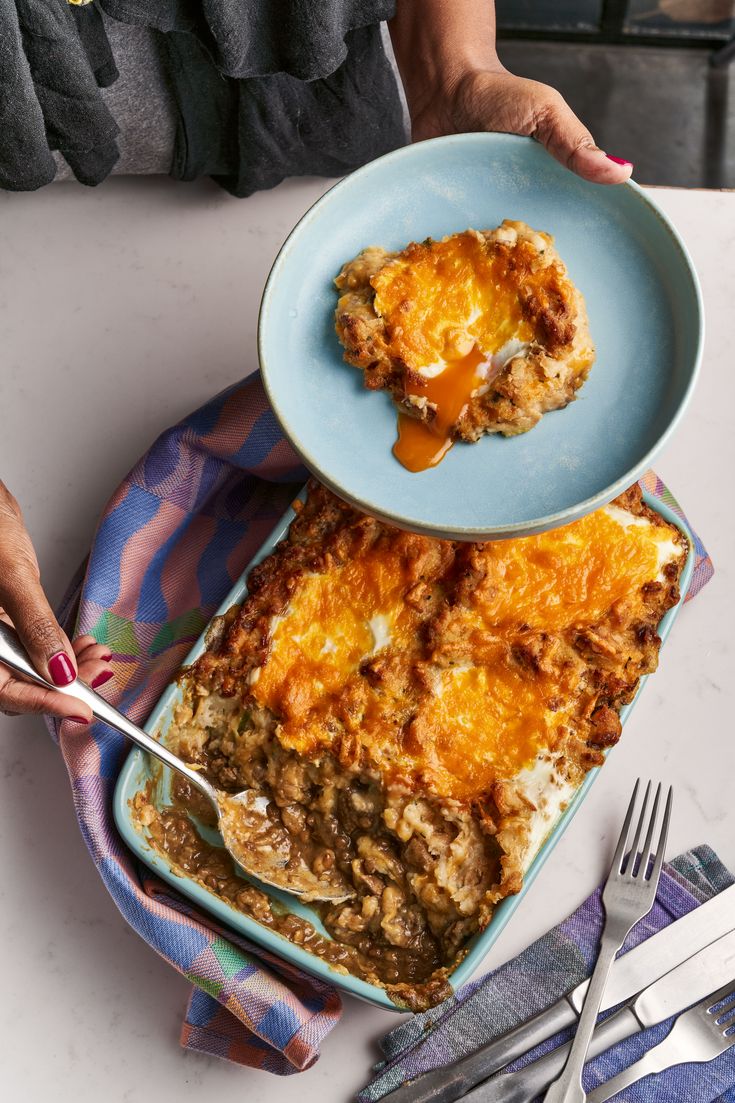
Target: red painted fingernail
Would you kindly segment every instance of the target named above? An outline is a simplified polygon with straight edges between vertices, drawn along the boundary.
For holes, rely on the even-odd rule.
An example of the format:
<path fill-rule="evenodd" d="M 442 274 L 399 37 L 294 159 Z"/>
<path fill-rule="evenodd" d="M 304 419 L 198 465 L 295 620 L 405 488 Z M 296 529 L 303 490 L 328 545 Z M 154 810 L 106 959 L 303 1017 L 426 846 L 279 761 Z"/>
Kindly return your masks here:
<path fill-rule="evenodd" d="M 107 671 L 100 674 L 95 678 L 91 684 L 91 688 L 96 688 L 104 684 L 108 681 L 113 677 L 113 671 Z"/>
<path fill-rule="evenodd" d="M 74 669 L 67 655 L 64 651 L 60 651 L 52 656 L 48 662 L 48 667 L 51 678 L 55 686 L 67 686 L 75 680 L 76 674 Z"/>
<path fill-rule="evenodd" d="M 103 661 L 108 662 L 112 659 L 112 655 L 111 652 L 107 652 L 100 657 L 102 662 Z"/>
<path fill-rule="evenodd" d="M 606 158 L 617 164 L 623 166 L 628 166 L 633 167 L 633 163 L 627 160 L 619 158 L 610 154 L 606 154 Z"/>
<path fill-rule="evenodd" d="M 66 718 L 75 723 L 84 725 L 88 725 L 89 721 L 86 718 L 74 716 L 70 716 Z"/>

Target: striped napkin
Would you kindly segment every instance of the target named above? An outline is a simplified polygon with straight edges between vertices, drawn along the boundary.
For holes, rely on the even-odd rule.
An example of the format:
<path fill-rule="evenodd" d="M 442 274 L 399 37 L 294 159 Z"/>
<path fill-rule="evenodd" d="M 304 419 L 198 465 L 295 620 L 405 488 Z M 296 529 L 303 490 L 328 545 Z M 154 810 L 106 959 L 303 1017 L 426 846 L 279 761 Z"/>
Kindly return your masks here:
<path fill-rule="evenodd" d="M 58 615 L 69 634 L 89 633 L 109 647 L 115 676 L 105 688 L 105 696 L 138 723 L 143 722 L 207 622 L 294 497 L 306 475 L 269 408 L 259 377 L 255 375 L 223 392 L 158 438 L 111 497 L 100 520 L 87 562 L 72 583 Z M 103 881 L 130 926 L 194 985 L 181 1035 L 183 1046 L 283 1075 L 306 1069 L 317 1059 L 320 1042 L 339 1020 L 341 999 L 331 987 L 303 975 L 200 912 L 136 860 L 117 835 L 111 808 L 116 779 L 128 749 L 123 737 L 100 723 L 87 727 L 49 722 L 67 764 L 80 829 Z M 713 570 L 704 548 L 697 541 L 697 563 L 689 599 L 707 582 Z M 652 473 L 643 481 L 648 489 L 681 512 L 664 485 Z"/>
<path fill-rule="evenodd" d="M 565 921 L 536 941 L 516 957 L 485 977 L 465 985 L 458 995 L 437 1008 L 416 1016 L 387 1035 L 380 1043 L 386 1058 L 376 1067 L 374 1080 L 357 1096 L 358 1103 L 374 1103 L 387 1093 L 420 1074 L 449 1063 L 502 1034 L 553 1003 L 592 972 L 604 920 L 600 888 Z M 650 913 L 636 925 L 623 946 L 626 951 L 735 882 L 733 877 L 708 846 L 701 846 L 664 865 L 655 904 Z M 618 1098 L 628 1103 L 735 1103 L 735 1049 L 706 1064 L 677 1065 L 654 1078 L 646 1079 L 626 1089 Z M 633 1036 L 586 1064 L 583 1085 L 588 1092 L 634 1062 L 669 1032 L 673 1019 Z M 568 1030 L 509 1065 L 507 1071 L 519 1069 L 569 1037 L 572 1032 Z"/>

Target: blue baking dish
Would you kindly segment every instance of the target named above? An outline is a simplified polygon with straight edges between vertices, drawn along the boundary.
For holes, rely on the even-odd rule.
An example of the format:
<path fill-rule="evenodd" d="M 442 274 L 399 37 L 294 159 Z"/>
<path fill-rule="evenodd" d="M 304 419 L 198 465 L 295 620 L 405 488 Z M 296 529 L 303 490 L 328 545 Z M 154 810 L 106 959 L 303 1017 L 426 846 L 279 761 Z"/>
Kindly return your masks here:
<path fill-rule="evenodd" d="M 196 882 L 172 869 L 165 858 L 155 851 L 131 815 L 131 801 L 152 777 L 156 778 L 156 799 L 165 802 L 167 798 L 169 777 L 156 765 L 152 770 L 148 755 L 136 748 L 130 753 L 121 771 L 114 794 L 114 817 L 122 837 L 138 858 L 203 910 L 251 941 L 264 947 L 296 967 L 314 975 L 344 992 L 389 1010 L 402 1011 L 384 990 L 363 980 L 336 971 L 327 963 L 243 914 Z M 541 868 L 568 826 L 600 771 L 592 769 L 550 833 L 527 872 L 521 892 L 504 900 L 498 905 L 488 926 L 471 940 L 467 954 L 449 976 L 451 987 L 456 990 L 471 977 L 529 890 Z M 644 492 L 645 503 L 681 530 L 689 542 L 689 551 L 682 575 L 680 603 L 665 614 L 659 626 L 659 635 L 665 641 L 691 582 L 695 559 L 693 538 L 685 524 L 663 503 Z M 289 508 L 218 610 L 218 616 L 243 599 L 247 592 L 247 578 L 250 570 L 267 555 L 284 535 L 295 514 Z M 176 705 L 181 699 L 181 688 L 175 683 L 167 688 L 144 726 L 151 735 L 164 739 Z M 316 911 L 287 894 L 263 885 L 258 885 L 284 908 L 309 919 L 320 932 L 326 935 Z M 186 658 L 186 664 L 195 661 L 205 649 L 204 632 Z M 646 680 L 644 677 L 633 701 L 621 709 L 621 722 L 625 724 Z M 214 841 L 218 839 L 217 832 L 203 830 Z"/>

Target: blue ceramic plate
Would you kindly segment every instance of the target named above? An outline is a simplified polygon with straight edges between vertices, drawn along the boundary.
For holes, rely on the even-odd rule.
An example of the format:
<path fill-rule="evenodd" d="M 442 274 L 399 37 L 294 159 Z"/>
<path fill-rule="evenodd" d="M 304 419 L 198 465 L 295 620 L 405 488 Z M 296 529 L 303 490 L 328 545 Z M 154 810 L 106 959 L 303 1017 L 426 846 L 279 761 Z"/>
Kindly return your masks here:
<path fill-rule="evenodd" d="M 333 187 L 301 219 L 280 251 L 266 284 L 259 320 L 259 352 L 265 386 L 281 425 L 308 467 L 339 495 L 361 509 L 397 525 L 436 536 L 471 540 L 523 535 L 570 522 L 606 502 L 635 481 L 670 436 L 691 394 L 701 355 L 703 320 L 698 279 L 679 236 L 648 194 L 632 183 L 610 187 L 589 184 L 563 168 L 533 140 L 498 134 L 464 134 L 410 145 L 365 166 Z M 405 470 L 390 452 L 396 436 L 396 413 L 388 394 L 365 391 L 360 371 L 344 363 L 333 320 L 337 296 L 332 282 L 344 262 L 372 243 L 398 250 L 410 241 L 498 225 L 506 217 L 554 234 L 558 250 L 586 301 L 597 359 L 576 401 L 562 411 L 550 412 L 531 432 L 509 440 L 493 435 L 473 444 L 457 444 L 436 468 L 417 474 Z"/>
<path fill-rule="evenodd" d="M 131 803 L 137 792 L 145 788 L 152 776 L 156 779 L 154 799 L 161 807 L 168 803 L 170 788 L 169 770 L 152 772 L 148 756 L 138 749 L 132 749 L 118 778 L 113 803 L 115 821 L 123 839 L 136 855 L 168 882 L 221 922 L 302 970 L 314 975 L 347 993 L 389 1010 L 400 1010 L 383 989 L 358 978 L 335 971 L 329 964 L 240 912 L 192 879 L 176 872 L 164 856 L 156 852 L 132 815 Z M 488 926 L 471 940 L 466 958 L 450 973 L 448 980 L 456 991 L 475 971 L 526 894 L 543 864 L 566 829 L 599 772 L 594 768 L 588 774 L 542 846 L 526 874 L 521 892 L 502 901 L 495 910 Z M 659 626 L 659 635 L 665 640 L 690 584 L 694 565 L 693 540 L 688 530 L 666 505 L 644 493 L 646 503 L 685 533 L 690 549 L 681 578 L 681 602 L 666 613 Z M 247 592 L 247 577 L 252 567 L 262 559 L 284 535 L 295 513 L 289 509 L 271 535 L 223 602 L 216 615 L 221 615 L 233 604 L 243 600 Z M 176 706 L 181 699 L 181 688 L 174 683 L 167 688 L 145 724 L 145 730 L 164 740 Z M 306 918 L 326 936 L 317 912 L 290 895 L 260 884 L 263 890 L 284 909 Z M 205 630 L 184 662 L 190 664 L 205 650 Z M 625 723 L 646 679 L 644 677 L 634 700 L 620 710 L 621 722 Z M 221 840 L 217 832 L 201 827 L 202 835 L 219 844 Z"/>

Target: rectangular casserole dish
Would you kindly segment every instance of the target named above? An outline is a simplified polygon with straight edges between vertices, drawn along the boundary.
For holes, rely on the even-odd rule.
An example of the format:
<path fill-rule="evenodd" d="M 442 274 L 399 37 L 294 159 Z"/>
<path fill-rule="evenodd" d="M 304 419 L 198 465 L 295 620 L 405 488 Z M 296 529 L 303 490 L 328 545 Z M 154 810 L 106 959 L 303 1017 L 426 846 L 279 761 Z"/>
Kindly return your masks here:
<path fill-rule="evenodd" d="M 170 778 L 167 771 L 152 770 L 147 755 L 133 748 L 122 769 L 114 794 L 114 817 L 121 835 L 132 851 L 161 877 L 222 923 L 301 969 L 318 977 L 343 991 L 389 1010 L 406 1011 L 396 1005 L 385 990 L 362 979 L 339 972 L 328 963 L 242 913 L 192 879 L 177 872 L 151 844 L 133 816 L 131 802 L 155 778 L 155 803 L 163 807 L 168 801 Z M 599 769 L 592 769 L 555 823 L 526 872 L 521 893 L 505 898 L 498 904 L 487 927 L 473 938 L 463 959 L 449 974 L 449 984 L 455 991 L 473 974 L 516 909 L 592 785 Z M 685 534 L 689 550 L 680 580 L 681 601 L 664 615 L 657 629 L 661 639 L 665 640 L 690 585 L 694 564 L 693 540 L 687 528 L 666 505 L 644 492 L 644 503 Z M 221 615 L 234 604 L 241 603 L 247 592 L 247 580 L 250 570 L 269 554 L 285 534 L 295 515 L 289 508 L 215 614 Z M 182 692 L 175 682 L 165 691 L 145 725 L 146 730 L 155 737 L 164 739 Z M 323 935 L 329 937 L 314 909 L 290 895 L 257 883 L 283 910 L 305 917 Z M 187 657 L 186 664 L 194 662 L 205 649 L 205 630 Z M 633 701 L 621 708 L 620 717 L 623 726 L 645 682 L 644 676 Z M 219 840 L 216 833 L 203 828 L 201 834 L 211 842 Z"/>

